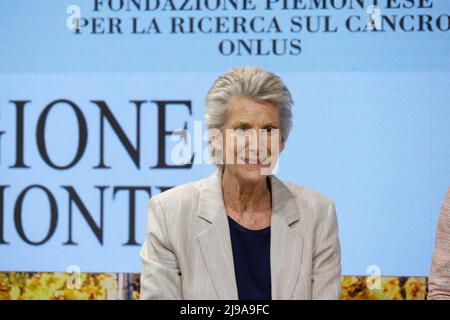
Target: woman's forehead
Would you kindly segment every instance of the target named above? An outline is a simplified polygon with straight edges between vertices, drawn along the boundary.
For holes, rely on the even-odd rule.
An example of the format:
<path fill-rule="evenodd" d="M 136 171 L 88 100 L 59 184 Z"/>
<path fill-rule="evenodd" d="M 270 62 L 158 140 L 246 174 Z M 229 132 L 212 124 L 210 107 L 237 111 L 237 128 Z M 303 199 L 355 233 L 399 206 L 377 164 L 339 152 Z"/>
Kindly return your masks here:
<path fill-rule="evenodd" d="M 248 99 L 244 98 L 240 99 L 235 99 L 230 101 L 230 109 L 228 115 L 228 120 L 245 122 L 252 123 L 256 120 L 262 121 L 260 120 L 266 119 L 272 121 L 278 121 L 278 108 L 271 104 L 267 102 L 263 103 Z"/>

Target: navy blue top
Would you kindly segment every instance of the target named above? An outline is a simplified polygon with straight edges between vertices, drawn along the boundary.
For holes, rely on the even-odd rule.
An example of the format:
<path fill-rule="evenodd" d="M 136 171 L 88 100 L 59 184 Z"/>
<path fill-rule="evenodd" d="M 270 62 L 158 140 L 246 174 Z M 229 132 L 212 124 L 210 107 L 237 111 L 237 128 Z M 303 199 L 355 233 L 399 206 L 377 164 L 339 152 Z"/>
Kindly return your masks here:
<path fill-rule="evenodd" d="M 270 259 L 270 226 L 266 228 L 258 230 L 251 230 L 242 226 L 228 216 L 233 255 L 236 281 L 238 292 L 238 296 L 240 300 L 271 300 L 271 282 Z"/>

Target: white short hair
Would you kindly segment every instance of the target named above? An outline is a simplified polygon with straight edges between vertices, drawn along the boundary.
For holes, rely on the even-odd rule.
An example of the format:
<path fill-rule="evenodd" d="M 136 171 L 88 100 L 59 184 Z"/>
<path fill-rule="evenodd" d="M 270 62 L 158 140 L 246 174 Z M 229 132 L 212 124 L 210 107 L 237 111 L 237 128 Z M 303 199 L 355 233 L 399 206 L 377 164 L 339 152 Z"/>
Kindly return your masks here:
<path fill-rule="evenodd" d="M 208 91 L 205 101 L 205 118 L 207 129 L 216 129 L 221 130 L 226 122 L 228 114 L 229 104 L 232 97 L 244 97 L 262 103 L 270 103 L 279 109 L 280 132 L 281 136 L 286 140 L 292 127 L 292 110 L 293 100 L 290 91 L 279 77 L 273 73 L 258 67 L 252 66 L 239 66 L 231 69 L 219 77 Z M 217 157 L 211 149 L 213 160 Z"/>

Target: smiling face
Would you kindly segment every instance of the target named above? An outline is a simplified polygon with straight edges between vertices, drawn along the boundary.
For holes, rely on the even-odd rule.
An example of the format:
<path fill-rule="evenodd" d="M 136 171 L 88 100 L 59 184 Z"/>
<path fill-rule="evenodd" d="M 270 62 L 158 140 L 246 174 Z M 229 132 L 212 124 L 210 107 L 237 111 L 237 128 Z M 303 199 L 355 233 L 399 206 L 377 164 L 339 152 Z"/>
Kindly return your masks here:
<path fill-rule="evenodd" d="M 224 158 L 226 169 L 235 176 L 248 183 L 256 183 L 261 181 L 271 170 L 276 163 L 279 155 L 284 148 L 284 140 L 281 135 L 280 130 L 279 109 L 269 103 L 260 103 L 247 98 L 239 97 L 233 97 L 230 102 L 227 120 L 221 130 L 224 144 Z"/>

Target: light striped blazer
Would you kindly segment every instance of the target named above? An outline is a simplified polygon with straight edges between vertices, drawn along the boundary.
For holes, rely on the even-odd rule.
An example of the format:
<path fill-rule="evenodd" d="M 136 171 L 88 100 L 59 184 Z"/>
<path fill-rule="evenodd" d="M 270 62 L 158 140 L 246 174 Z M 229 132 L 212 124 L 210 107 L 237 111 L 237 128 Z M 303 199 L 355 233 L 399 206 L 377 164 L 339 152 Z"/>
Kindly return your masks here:
<path fill-rule="evenodd" d="M 150 199 L 147 212 L 148 218 L 146 239 L 139 253 L 142 263 L 140 299 L 238 299 L 228 221 L 222 197 L 221 180 L 222 170 L 218 170 L 208 178 L 181 185 L 156 195 Z M 282 182 L 273 174 L 270 178 L 272 197 L 271 237 L 270 256 L 272 299 L 340 299 L 341 258 L 337 221 L 334 202 L 320 193 L 295 184 Z"/>
<path fill-rule="evenodd" d="M 450 185 L 442 203 L 441 210 L 436 235 L 435 246 L 429 278 L 429 290 L 428 299 L 432 300 L 443 299 L 450 300 Z"/>

